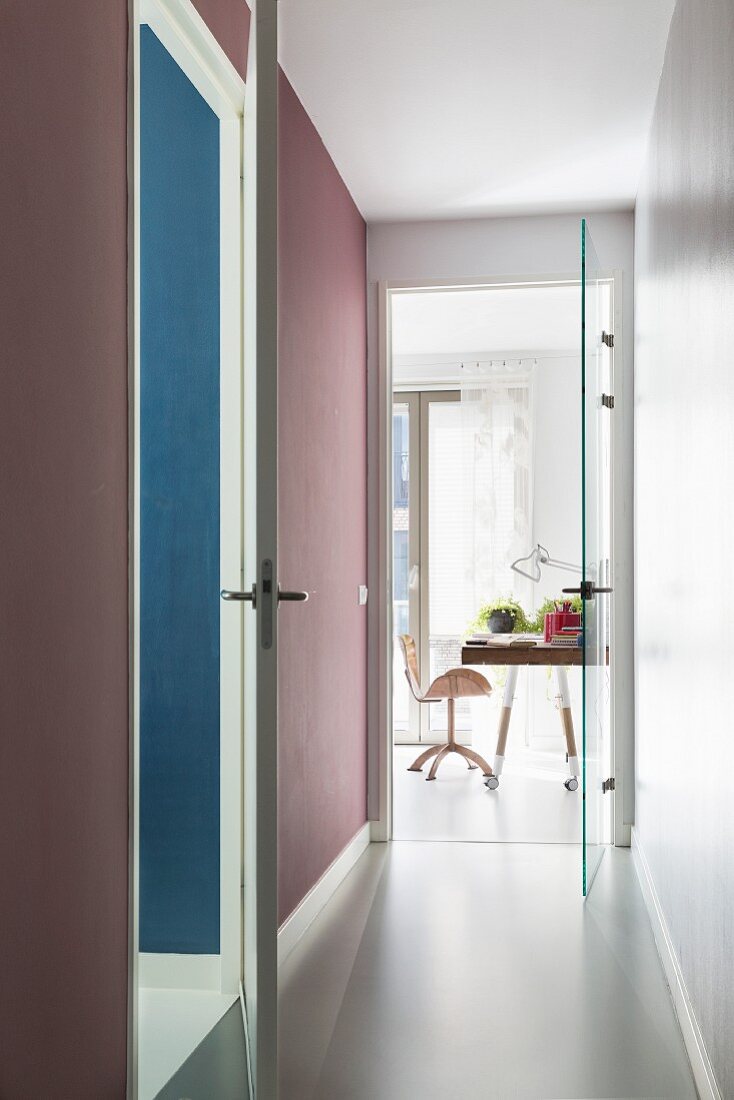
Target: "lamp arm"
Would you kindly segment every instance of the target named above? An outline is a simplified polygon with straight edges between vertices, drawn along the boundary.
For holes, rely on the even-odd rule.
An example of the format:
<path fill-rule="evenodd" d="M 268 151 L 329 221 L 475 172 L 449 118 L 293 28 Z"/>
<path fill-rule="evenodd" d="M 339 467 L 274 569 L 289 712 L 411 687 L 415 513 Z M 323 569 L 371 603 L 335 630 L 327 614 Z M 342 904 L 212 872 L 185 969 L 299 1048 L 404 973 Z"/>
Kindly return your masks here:
<path fill-rule="evenodd" d="M 539 556 L 538 551 L 538 546 L 532 550 L 530 554 L 523 557 L 519 558 L 512 562 L 510 568 L 520 575 L 536 583 L 540 580 L 541 573 L 538 561 Z M 521 564 L 527 562 L 532 563 L 534 567 L 534 572 L 529 572 L 522 568 Z"/>
<path fill-rule="evenodd" d="M 573 563 L 555 559 L 548 558 L 546 559 L 541 559 L 544 565 L 547 565 L 551 567 L 563 569 L 582 575 L 583 571 L 581 567 Z"/>
<path fill-rule="evenodd" d="M 581 567 L 573 563 L 551 558 L 546 548 L 538 543 L 529 554 L 512 562 L 510 568 L 520 575 L 536 583 L 541 579 L 541 564 L 573 572 L 582 575 L 583 571 Z M 521 567 L 526 562 L 530 564 L 532 572 Z"/>

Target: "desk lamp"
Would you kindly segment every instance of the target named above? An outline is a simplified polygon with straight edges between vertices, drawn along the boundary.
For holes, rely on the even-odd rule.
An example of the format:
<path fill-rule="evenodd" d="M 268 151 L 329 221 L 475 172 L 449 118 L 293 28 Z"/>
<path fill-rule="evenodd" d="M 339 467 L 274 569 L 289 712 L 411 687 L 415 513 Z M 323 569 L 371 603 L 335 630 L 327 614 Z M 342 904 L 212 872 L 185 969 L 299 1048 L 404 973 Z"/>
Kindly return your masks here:
<path fill-rule="evenodd" d="M 544 565 L 567 570 L 579 574 L 583 573 L 581 567 L 573 563 L 551 558 L 547 549 L 538 543 L 529 554 L 514 561 L 511 565 L 512 570 L 536 583 L 541 579 L 540 565 Z M 531 571 L 522 567 L 527 562 Z"/>

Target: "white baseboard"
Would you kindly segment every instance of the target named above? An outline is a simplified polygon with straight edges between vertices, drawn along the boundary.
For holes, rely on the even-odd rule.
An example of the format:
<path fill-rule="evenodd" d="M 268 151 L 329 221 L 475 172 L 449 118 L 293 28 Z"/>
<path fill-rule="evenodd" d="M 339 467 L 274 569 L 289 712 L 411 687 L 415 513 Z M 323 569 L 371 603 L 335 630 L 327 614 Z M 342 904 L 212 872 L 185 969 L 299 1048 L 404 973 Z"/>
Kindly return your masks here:
<path fill-rule="evenodd" d="M 138 957 L 138 985 L 144 988 L 205 990 L 220 990 L 220 955 L 151 953 L 142 951 Z"/>
<path fill-rule="evenodd" d="M 632 853 L 643 896 L 648 912 L 658 950 L 669 987 L 693 1073 L 695 1084 L 701 1100 L 723 1100 L 721 1096 L 687 990 L 680 966 L 644 852 L 640 844 L 636 829 L 632 827 Z"/>
<path fill-rule="evenodd" d="M 278 936 L 278 959 L 279 965 L 284 962 L 306 930 L 328 901 L 370 843 L 370 825 L 368 821 L 357 833 L 332 863 L 279 929 Z"/>
<path fill-rule="evenodd" d="M 373 820 L 369 822 L 370 826 L 370 840 L 374 843 L 384 843 L 389 840 L 387 824 L 385 820 Z"/>

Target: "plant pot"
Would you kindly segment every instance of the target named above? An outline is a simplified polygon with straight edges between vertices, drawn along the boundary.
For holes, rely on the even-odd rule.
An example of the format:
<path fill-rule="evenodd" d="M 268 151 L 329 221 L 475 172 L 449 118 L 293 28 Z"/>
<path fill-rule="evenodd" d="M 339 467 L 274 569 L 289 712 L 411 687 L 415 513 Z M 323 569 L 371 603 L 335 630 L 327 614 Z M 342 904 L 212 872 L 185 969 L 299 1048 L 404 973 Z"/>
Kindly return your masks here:
<path fill-rule="evenodd" d="M 512 611 L 496 610 L 490 614 L 488 621 L 488 630 L 492 633 L 512 633 L 515 625 L 515 616 Z"/>

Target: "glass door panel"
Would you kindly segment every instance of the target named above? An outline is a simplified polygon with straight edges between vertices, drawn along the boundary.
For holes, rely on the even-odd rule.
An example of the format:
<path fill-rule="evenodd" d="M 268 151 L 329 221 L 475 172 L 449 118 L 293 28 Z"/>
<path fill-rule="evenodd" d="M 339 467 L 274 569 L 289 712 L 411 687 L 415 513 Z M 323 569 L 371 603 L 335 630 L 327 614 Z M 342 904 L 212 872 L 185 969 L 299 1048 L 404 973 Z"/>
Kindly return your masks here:
<path fill-rule="evenodd" d="M 611 434 L 609 408 L 602 398 L 611 393 L 611 348 L 604 340 L 611 327 L 611 283 L 601 276 L 598 258 L 585 219 L 581 228 L 582 353 L 581 364 L 582 415 L 582 582 L 584 643 L 583 666 L 582 784 L 583 798 L 582 848 L 583 852 L 583 893 L 587 895 L 610 835 L 611 812 L 603 784 L 610 773 L 610 674 L 608 649 L 611 608 L 610 563 L 611 544 L 610 475 Z"/>
<path fill-rule="evenodd" d="M 409 609 L 409 535 L 410 513 L 409 502 L 410 488 L 409 405 L 407 401 L 394 403 L 393 420 L 393 634 L 410 634 Z M 409 732 L 411 694 L 404 673 L 400 647 L 393 645 L 393 732 L 404 735 Z"/>
<path fill-rule="evenodd" d="M 420 647 L 420 460 L 420 395 L 416 393 L 400 393 L 395 395 L 393 410 L 393 446 L 392 469 L 393 519 L 393 638 L 402 633 L 411 635 Z M 393 732 L 396 743 L 414 743 L 420 740 L 421 707 L 411 693 L 406 679 L 402 651 L 395 641 L 393 647 Z"/>
<path fill-rule="evenodd" d="M 428 580 L 423 592 L 423 641 L 421 654 L 426 684 L 447 671 L 461 665 L 461 644 L 468 625 L 475 615 L 473 578 L 468 567 L 467 553 L 473 538 L 473 518 L 471 510 L 462 499 L 465 479 L 464 444 L 466 430 L 458 391 L 426 393 L 422 395 L 422 436 L 424 443 L 424 534 L 423 568 Z M 424 708 L 424 739 L 434 741 L 444 738 L 447 732 L 447 704 L 443 702 Z M 472 725 L 470 699 L 456 701 L 456 732 L 462 734 L 462 742 L 469 743 Z"/>

